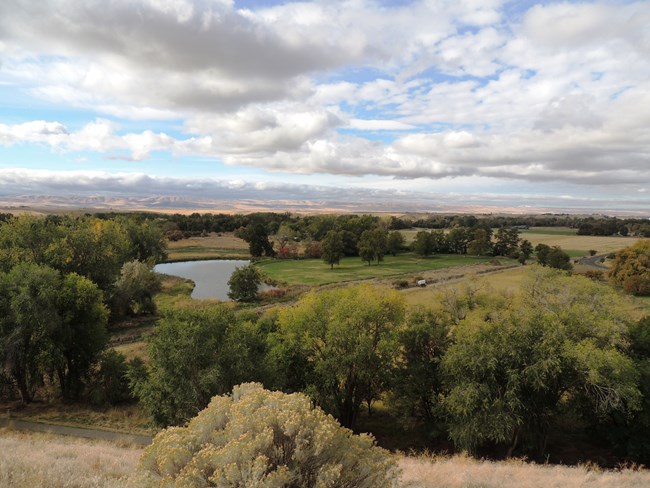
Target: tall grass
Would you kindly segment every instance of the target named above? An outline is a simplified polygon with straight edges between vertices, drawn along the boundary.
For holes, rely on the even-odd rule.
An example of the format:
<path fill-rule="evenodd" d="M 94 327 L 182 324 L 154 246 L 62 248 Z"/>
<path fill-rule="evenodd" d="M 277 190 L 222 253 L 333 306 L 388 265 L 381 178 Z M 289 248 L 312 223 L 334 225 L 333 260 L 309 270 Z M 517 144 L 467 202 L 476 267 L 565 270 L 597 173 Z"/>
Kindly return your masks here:
<path fill-rule="evenodd" d="M 128 477 L 134 472 L 143 449 L 127 446 L 120 446 L 104 442 L 83 440 L 38 433 L 23 433 L 0 429 L 0 487 L 25 488 L 124 488 L 129 486 Z M 630 488 L 644 488 L 650 486 L 650 470 L 623 469 L 616 471 L 604 471 L 588 466 L 569 467 L 528 464 L 520 460 L 497 462 L 477 460 L 464 456 L 406 456 L 398 459 L 402 473 L 399 488 Z"/>
<path fill-rule="evenodd" d="M 644 488 L 650 486 L 650 471 L 645 470 L 625 469 L 618 471 L 604 471 L 588 466 L 580 466 L 574 467 L 554 465 L 536 465 L 517 460 L 498 462 L 483 461 L 463 456 L 446 457 L 442 456 L 431 457 L 427 456 L 401 458 L 399 464 L 402 471 L 401 488 L 614 488 Z"/>
<path fill-rule="evenodd" d="M 80 487 L 107 488 L 128 487 L 127 478 L 135 469 L 142 450 L 137 448 L 45 434 L 23 433 L 5 430 L 0 430 L 0 486 L 16 488 L 65 488 Z"/>

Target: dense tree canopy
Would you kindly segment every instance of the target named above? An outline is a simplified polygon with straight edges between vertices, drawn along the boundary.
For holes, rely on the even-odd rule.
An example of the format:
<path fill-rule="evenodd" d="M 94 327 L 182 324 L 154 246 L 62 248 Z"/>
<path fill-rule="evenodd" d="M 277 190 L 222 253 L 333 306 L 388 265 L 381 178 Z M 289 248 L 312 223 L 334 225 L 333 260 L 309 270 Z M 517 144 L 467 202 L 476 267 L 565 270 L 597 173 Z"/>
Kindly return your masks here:
<path fill-rule="evenodd" d="M 295 364 L 296 356 L 304 358 L 303 364 L 309 369 L 303 373 L 306 382 L 304 388 L 313 394 L 315 401 L 336 416 L 344 426 L 354 427 L 362 402 L 374 400 L 386 387 L 398 348 L 397 333 L 403 325 L 405 306 L 403 297 L 396 292 L 363 285 L 317 293 L 311 292 L 305 295 L 293 306 L 280 311 L 278 339 L 275 352 L 278 357 L 294 357 L 294 361 L 286 361 L 285 364 Z"/>
<path fill-rule="evenodd" d="M 552 271 L 537 272 L 525 287 L 523 294 L 506 308 L 479 309 L 458 325 L 454 341 L 443 358 L 442 365 L 449 391 L 445 400 L 449 415 L 451 437 L 458 446 L 470 450 L 489 443 L 505 445 L 510 453 L 519 448 L 525 452 L 544 453 L 549 428 L 562 410 L 588 408 L 603 415 L 616 410 L 636 410 L 639 406 L 638 373 L 632 360 L 623 351 L 626 344 L 626 327 L 619 319 L 619 313 L 613 305 L 617 300 L 612 291 L 585 278 L 563 276 Z"/>
<path fill-rule="evenodd" d="M 217 307 L 209 307 L 186 310 L 169 311 L 159 323 L 149 345 L 148 374 L 132 377 L 133 390 L 156 424 L 163 425 L 179 424 L 191 418 L 207 405 L 213 395 L 228 393 L 233 386 L 243 381 L 259 380 L 263 361 L 254 354 L 260 350 L 253 324 L 237 318 L 229 307 L 224 305 Z"/>
<path fill-rule="evenodd" d="M 107 336 L 106 328 L 107 314 L 102 301 L 102 295 L 95 284 L 76 274 L 63 275 L 47 266 L 26 263 L 15 267 L 8 273 L 0 275 L 0 349 L 5 370 L 14 382 L 24 403 L 31 401 L 37 387 L 41 385 L 45 375 L 57 377 L 62 396 L 67 399 L 78 398 L 83 388 L 83 378 L 106 346 Z"/>

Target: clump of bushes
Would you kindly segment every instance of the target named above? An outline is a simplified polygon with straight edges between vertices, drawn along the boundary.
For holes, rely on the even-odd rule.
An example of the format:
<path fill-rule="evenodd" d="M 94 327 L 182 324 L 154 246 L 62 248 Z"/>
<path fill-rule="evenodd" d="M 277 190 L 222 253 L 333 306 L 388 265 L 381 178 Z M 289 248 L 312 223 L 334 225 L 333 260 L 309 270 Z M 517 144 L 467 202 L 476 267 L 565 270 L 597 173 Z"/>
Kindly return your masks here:
<path fill-rule="evenodd" d="M 404 289 L 409 287 L 409 282 L 406 280 L 396 280 L 393 282 L 393 286 L 397 289 Z"/>
<path fill-rule="evenodd" d="M 265 390 L 258 384 L 250 383 L 236 386 L 230 396 L 215 396 L 207 408 L 201 412 L 184 427 L 171 427 L 161 432 L 144 452 L 137 472 L 131 484 L 142 487 L 161 486 L 241 486 L 265 488 L 270 487 L 341 487 L 376 488 L 396 486 L 398 473 L 395 462 L 387 452 L 375 446 L 373 438 L 367 435 L 355 435 L 349 430 L 342 427 L 330 416 L 312 406 L 309 398 L 301 394 L 287 394 Z"/>

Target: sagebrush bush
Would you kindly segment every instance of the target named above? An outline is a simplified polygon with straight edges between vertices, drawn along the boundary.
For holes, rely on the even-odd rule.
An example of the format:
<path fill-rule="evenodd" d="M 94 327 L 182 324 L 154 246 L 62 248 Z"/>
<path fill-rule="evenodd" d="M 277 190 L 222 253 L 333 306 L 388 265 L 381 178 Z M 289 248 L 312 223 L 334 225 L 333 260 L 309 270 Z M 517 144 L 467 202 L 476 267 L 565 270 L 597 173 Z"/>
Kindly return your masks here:
<path fill-rule="evenodd" d="M 152 444 L 144 452 L 132 484 L 142 487 L 165 486 L 204 487 L 211 486 L 259 488 L 283 487 L 306 488 L 347 487 L 376 488 L 397 486 L 398 471 L 395 462 L 387 452 L 375 446 L 372 436 L 355 434 L 339 425 L 334 418 L 311 406 L 310 400 L 303 394 L 287 394 L 265 390 L 258 384 L 249 383 L 234 387 L 231 396 L 215 396 L 207 408 L 201 412 L 184 427 L 171 427 L 157 435 Z"/>

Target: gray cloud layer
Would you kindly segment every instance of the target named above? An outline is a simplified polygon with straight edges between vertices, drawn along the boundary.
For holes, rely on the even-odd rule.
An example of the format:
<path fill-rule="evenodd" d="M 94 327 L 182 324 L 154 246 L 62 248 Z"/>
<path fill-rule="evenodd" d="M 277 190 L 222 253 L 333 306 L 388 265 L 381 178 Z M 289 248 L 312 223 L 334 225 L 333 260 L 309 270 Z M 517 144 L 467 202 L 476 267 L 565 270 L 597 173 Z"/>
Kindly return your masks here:
<path fill-rule="evenodd" d="M 41 144 L 66 153 L 90 151 L 112 158 L 147 159 L 153 151 L 167 151 L 172 157 L 207 156 L 231 165 L 296 175 L 321 174 L 443 180 L 463 177 L 539 183 L 549 195 L 552 182 L 567 182 L 606 193 L 611 202 L 621 188 L 641 193 L 650 188 L 650 2 L 554 3 L 534 6 L 515 21 L 504 16 L 503 1 L 415 1 L 404 7 L 385 7 L 371 0 L 297 2 L 264 9 L 240 10 L 229 0 L 117 0 L 107 3 L 100 0 L 5 0 L 0 3 L 0 80 L 22 87 L 29 96 L 95 111 L 97 118 L 74 130 L 63 120 L 0 121 L 0 145 Z M 146 122 L 155 119 L 181 121 L 182 135 L 150 130 Z M 108 116 L 140 121 L 141 130 L 125 130 L 104 118 Z"/>

